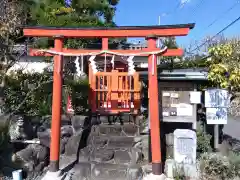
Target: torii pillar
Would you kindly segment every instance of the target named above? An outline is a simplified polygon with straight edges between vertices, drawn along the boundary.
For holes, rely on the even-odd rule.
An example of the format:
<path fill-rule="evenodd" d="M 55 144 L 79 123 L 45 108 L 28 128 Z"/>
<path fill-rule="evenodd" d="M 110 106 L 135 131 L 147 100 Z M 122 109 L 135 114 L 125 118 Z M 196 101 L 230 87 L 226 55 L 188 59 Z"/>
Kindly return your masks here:
<path fill-rule="evenodd" d="M 60 130 L 61 124 L 62 96 L 62 77 L 63 63 L 62 56 L 60 55 L 54 55 L 54 60 L 53 81 L 53 88 L 52 107 L 52 113 L 51 130 L 51 134 L 50 155 L 50 165 L 49 169 L 53 172 L 55 172 L 59 170 L 59 164 L 60 146 L 61 132 Z M 64 40 L 62 36 L 55 36 L 54 43 L 54 47 L 56 52 L 62 52 L 63 46 L 63 40 Z"/>
<path fill-rule="evenodd" d="M 162 173 L 162 160 L 161 156 L 160 131 L 159 108 L 158 87 L 157 63 L 157 57 L 154 53 L 148 56 L 148 94 L 150 94 L 149 99 L 149 103 L 150 123 L 150 129 L 151 141 L 152 161 L 152 170 L 154 175 L 161 175 Z M 151 36 L 146 37 L 147 42 L 149 51 L 156 51 L 157 49 L 156 44 L 157 36 L 153 35 L 149 35 Z"/>

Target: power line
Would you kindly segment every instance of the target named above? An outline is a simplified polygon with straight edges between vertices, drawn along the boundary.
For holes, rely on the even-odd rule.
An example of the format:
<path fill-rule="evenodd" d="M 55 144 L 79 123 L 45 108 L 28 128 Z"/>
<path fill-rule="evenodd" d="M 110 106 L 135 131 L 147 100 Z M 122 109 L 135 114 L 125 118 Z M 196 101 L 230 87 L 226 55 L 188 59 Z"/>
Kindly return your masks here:
<path fill-rule="evenodd" d="M 162 16 L 168 16 L 174 13 L 179 9 L 180 9 L 185 6 L 188 2 L 188 0 L 184 1 L 183 4 L 180 0 L 175 7 L 173 8 L 175 9 L 168 11 L 170 12 L 165 13 L 164 12 Z"/>
<path fill-rule="evenodd" d="M 206 0 L 201 0 L 195 7 L 192 11 L 191 15 L 187 16 L 190 17 L 191 17 L 196 14 L 197 10 L 205 1 Z"/>
<path fill-rule="evenodd" d="M 195 15 L 197 11 L 197 10 L 205 1 L 206 0 L 201 0 L 197 5 L 193 11 L 193 14 L 191 15 Z"/>
<path fill-rule="evenodd" d="M 216 23 L 216 22 L 222 18 L 232 10 L 240 4 L 240 0 L 237 0 L 236 3 L 235 3 L 230 7 L 219 15 L 218 16 L 217 18 L 216 18 L 210 23 L 205 27 L 201 34 L 201 35 L 198 36 L 200 36 Z"/>
<path fill-rule="evenodd" d="M 240 20 L 240 16 L 237 18 L 229 24 L 226 26 L 220 31 L 208 40 L 204 41 L 203 43 L 192 50 L 191 49 L 189 53 L 188 51 L 189 54 L 195 51 L 203 46 L 210 40 L 210 41 L 214 39 L 215 37 L 219 35 L 226 30 L 232 26 L 237 22 Z"/>
<path fill-rule="evenodd" d="M 209 28 L 213 25 L 220 19 L 223 17 L 225 16 L 223 15 L 225 15 L 235 8 L 236 6 L 237 8 L 237 6 L 240 2 L 239 0 L 234 4 L 234 5 L 229 8 L 221 14 L 219 15 L 221 16 L 219 16 L 206 27 L 207 28 Z"/>
<path fill-rule="evenodd" d="M 236 5 L 239 5 L 240 4 L 240 0 L 237 0 L 236 3 L 235 3 L 229 8 L 225 11 L 223 12 L 216 18 L 204 28 L 204 29 L 201 35 L 203 34 L 203 32 L 205 32 L 217 22 L 232 10 L 238 6 Z"/>

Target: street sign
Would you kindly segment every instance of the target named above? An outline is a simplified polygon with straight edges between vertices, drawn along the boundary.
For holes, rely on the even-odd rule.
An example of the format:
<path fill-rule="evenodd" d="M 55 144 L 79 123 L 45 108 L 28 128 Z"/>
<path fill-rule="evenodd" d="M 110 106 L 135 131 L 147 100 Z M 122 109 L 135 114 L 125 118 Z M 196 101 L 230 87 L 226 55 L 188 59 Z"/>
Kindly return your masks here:
<path fill-rule="evenodd" d="M 207 108 L 206 110 L 206 114 L 207 124 L 227 124 L 227 108 Z"/>
<path fill-rule="evenodd" d="M 209 89 L 205 91 L 205 107 L 208 108 L 212 108 L 225 107 L 225 108 L 229 106 L 230 102 L 229 94 L 227 90 L 225 89 Z"/>
<path fill-rule="evenodd" d="M 216 88 L 218 89 L 209 89 L 205 91 L 205 98 L 206 116 L 207 124 L 227 124 L 227 114 L 228 108 L 230 104 L 229 92 L 225 89 L 220 89 Z"/>

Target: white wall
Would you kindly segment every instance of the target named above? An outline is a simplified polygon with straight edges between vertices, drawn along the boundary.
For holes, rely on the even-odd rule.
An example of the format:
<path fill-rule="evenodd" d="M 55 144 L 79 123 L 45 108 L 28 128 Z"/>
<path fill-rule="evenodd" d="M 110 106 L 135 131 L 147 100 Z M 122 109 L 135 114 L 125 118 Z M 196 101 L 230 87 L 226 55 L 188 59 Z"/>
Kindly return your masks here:
<path fill-rule="evenodd" d="M 44 62 L 42 57 L 24 57 L 22 58 L 8 70 L 8 74 L 13 71 L 20 70 L 21 70 L 25 73 L 37 72 L 42 73 L 45 68 L 49 68 L 51 69 L 53 68 L 52 63 L 48 63 Z"/>

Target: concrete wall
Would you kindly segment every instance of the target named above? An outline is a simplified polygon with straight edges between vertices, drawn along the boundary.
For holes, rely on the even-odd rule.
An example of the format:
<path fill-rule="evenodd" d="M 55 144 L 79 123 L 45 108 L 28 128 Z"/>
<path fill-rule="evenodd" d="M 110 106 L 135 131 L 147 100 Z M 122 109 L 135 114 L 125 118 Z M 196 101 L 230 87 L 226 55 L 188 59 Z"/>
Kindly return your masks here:
<path fill-rule="evenodd" d="M 52 63 L 48 63 L 44 62 L 44 58 L 42 57 L 24 57 L 20 58 L 19 62 L 15 63 L 9 70 L 8 73 L 13 72 L 11 71 L 21 70 L 26 73 L 33 72 L 37 72 L 41 73 L 46 68 L 53 68 Z"/>

